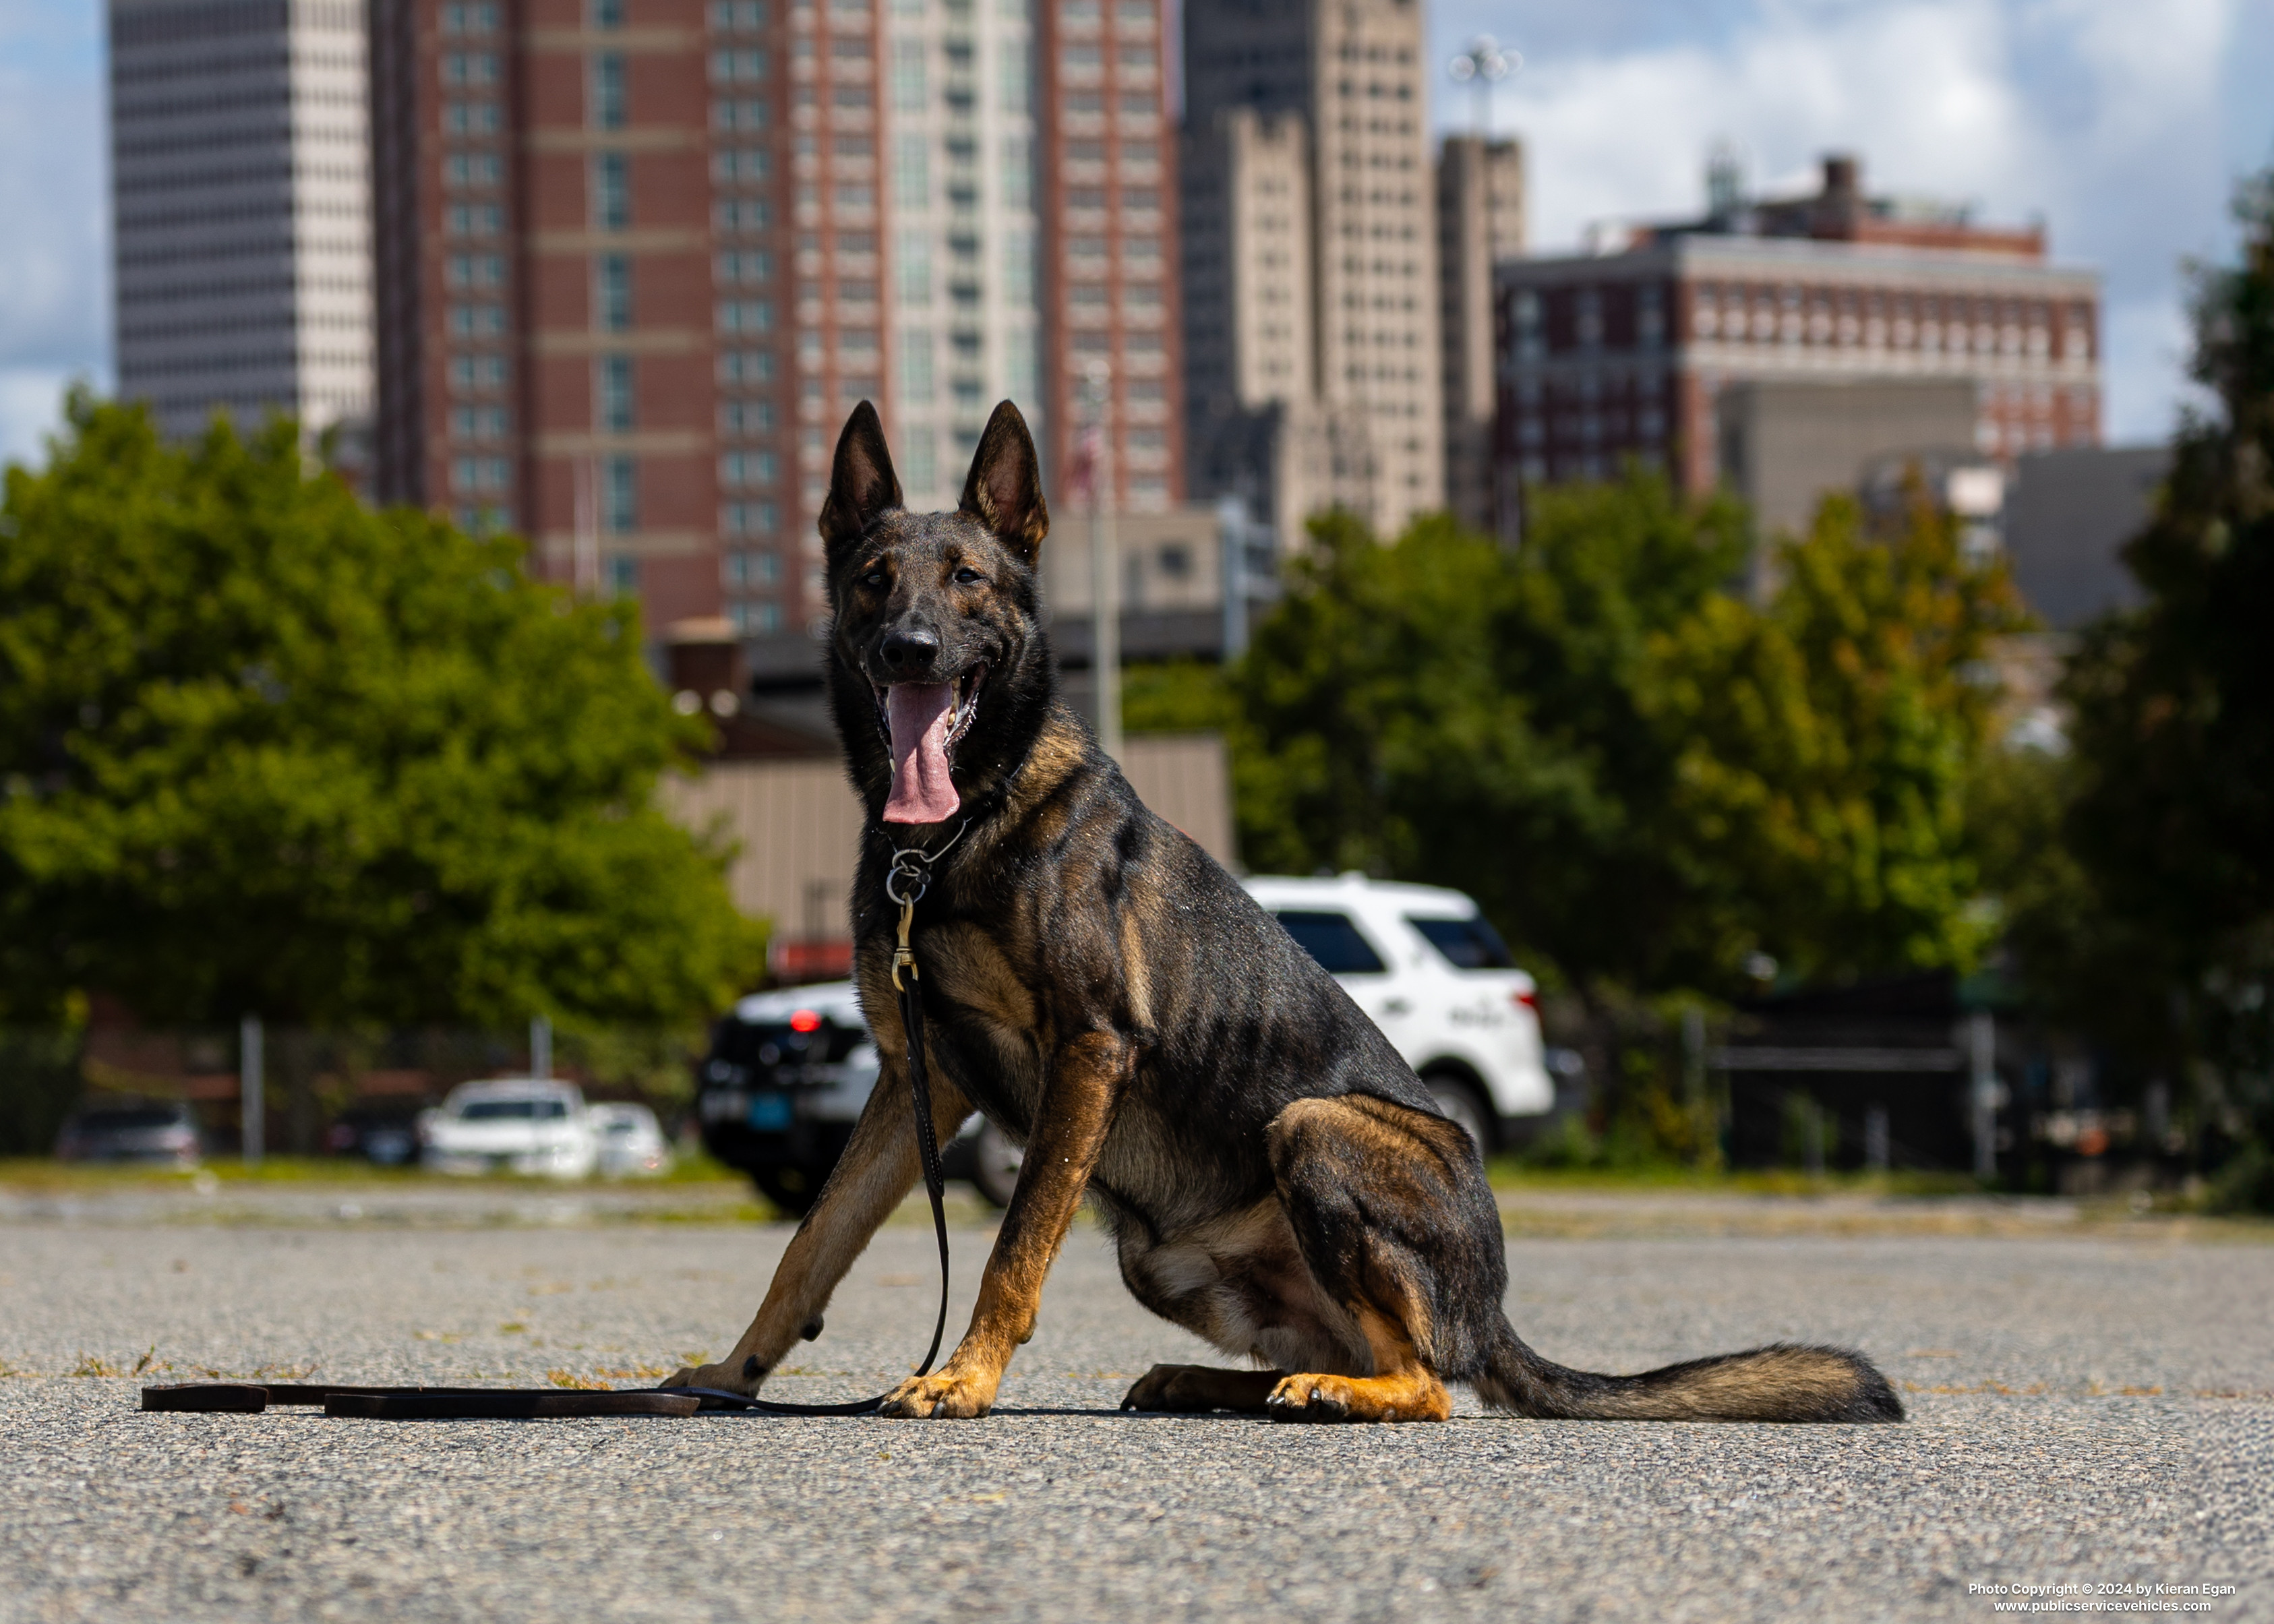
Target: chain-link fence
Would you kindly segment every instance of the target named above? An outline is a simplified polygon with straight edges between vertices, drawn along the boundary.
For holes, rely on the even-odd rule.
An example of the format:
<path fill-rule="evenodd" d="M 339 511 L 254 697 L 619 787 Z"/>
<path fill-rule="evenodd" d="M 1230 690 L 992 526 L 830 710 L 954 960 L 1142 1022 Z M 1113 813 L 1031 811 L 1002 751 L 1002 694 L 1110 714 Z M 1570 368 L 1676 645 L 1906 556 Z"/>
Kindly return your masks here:
<path fill-rule="evenodd" d="M 50 1154 L 73 1111 L 153 1102 L 186 1107 L 207 1154 L 241 1154 L 248 1116 L 259 1126 L 262 1151 L 311 1156 L 356 1150 L 373 1124 L 406 1124 L 461 1083 L 483 1079 L 530 1076 L 537 1069 L 582 1087 L 589 1099 L 633 1101 L 651 1106 L 668 1131 L 684 1114 L 708 1035 L 704 1028 L 569 1027 L 507 1032 L 464 1029 L 337 1031 L 251 1025 L 232 1028 L 0 1030 L 0 1155 L 40 1156 Z M 246 1111 L 248 1079 L 257 1079 L 258 1105 Z"/>

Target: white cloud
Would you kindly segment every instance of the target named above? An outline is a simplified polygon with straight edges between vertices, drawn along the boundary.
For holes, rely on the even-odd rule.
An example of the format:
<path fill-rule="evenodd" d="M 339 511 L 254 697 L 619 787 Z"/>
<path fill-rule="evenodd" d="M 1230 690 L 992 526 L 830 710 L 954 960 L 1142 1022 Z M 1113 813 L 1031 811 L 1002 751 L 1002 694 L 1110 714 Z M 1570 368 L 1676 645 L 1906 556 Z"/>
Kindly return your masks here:
<path fill-rule="evenodd" d="M 60 424 L 63 395 L 75 373 L 49 369 L 0 366 L 0 463 L 22 462 L 36 466 L 46 462 L 45 440 Z"/>
<path fill-rule="evenodd" d="M 2230 46 L 2268 51 L 2268 31 L 2238 26 L 2242 0 L 1736 0 L 1715 7 L 1607 10 L 1600 44 L 1569 19 L 1498 95 L 1496 127 L 1522 133 L 1529 147 L 1534 243 L 1547 251 L 1574 246 L 1593 220 L 1682 216 L 1701 206 L 1703 159 L 1715 139 L 1733 139 L 1750 158 L 1753 184 L 1768 192 L 1808 187 L 1823 152 L 1849 150 L 1864 159 L 1867 186 L 1972 200 L 1992 221 L 2045 217 L 2057 259 L 2098 267 L 2106 277 L 2111 433 L 2120 440 L 2162 435 L 2185 388 L 2182 256 L 2214 257 L 2226 248 L 2228 86 L 2274 82 L 2274 59 L 2255 74 L 2235 72 Z M 1433 19 L 1445 56 L 1470 33 L 1506 22 L 1485 0 L 1448 0 Z M 1469 117 L 1465 102 L 1440 96 L 1441 122 L 1457 125 Z"/>

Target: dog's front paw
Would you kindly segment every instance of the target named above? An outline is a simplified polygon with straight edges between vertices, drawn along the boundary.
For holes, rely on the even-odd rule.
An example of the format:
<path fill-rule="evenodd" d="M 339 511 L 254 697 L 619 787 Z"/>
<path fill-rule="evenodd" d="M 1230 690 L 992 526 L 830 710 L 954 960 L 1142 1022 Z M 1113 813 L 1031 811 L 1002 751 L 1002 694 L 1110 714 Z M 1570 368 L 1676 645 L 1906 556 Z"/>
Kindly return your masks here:
<path fill-rule="evenodd" d="M 911 1418 L 973 1418 L 986 1416 L 991 1408 L 998 1385 L 998 1380 L 950 1369 L 909 1379 L 894 1389 L 883 1402 L 879 1413 L 886 1417 Z"/>
<path fill-rule="evenodd" d="M 719 1364 L 681 1368 L 661 1385 L 666 1387 L 699 1387 L 734 1393 L 747 1396 L 755 1396 L 759 1384 L 757 1380 L 743 1374 L 745 1365 L 735 1364 Z"/>

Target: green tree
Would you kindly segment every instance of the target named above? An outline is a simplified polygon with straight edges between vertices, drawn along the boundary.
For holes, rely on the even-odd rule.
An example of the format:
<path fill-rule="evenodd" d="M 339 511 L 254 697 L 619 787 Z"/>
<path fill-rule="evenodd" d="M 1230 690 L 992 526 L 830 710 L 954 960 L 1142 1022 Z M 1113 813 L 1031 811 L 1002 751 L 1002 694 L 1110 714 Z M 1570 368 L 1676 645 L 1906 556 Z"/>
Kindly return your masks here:
<path fill-rule="evenodd" d="M 2003 569 L 1969 566 L 1960 554 L 1954 523 L 1914 485 L 1898 515 L 1872 526 L 1852 498 L 1827 498 L 1805 538 L 1777 549 L 1779 585 L 1764 613 L 1728 598 L 1711 598 L 1656 643 L 1647 710 L 1676 762 L 1653 835 L 1683 878 L 1688 962 L 1704 966 L 1705 984 L 1723 983 L 1751 952 L 1766 951 L 1809 980 L 1972 964 L 1995 922 L 1972 906 L 1980 881 L 1967 826 L 1967 786 L 1987 738 L 1993 689 L 1986 660 L 1992 637 L 2025 624 Z"/>
<path fill-rule="evenodd" d="M 721 855 L 668 823 L 653 805 L 656 781 L 702 741 L 644 670 L 631 607 L 583 605 L 523 576 L 516 543 L 469 537 L 414 511 L 371 512 L 332 477 L 308 472 L 292 425 L 278 421 L 248 441 L 219 424 L 192 449 L 162 446 L 145 413 L 78 395 L 44 470 L 9 468 L 0 520 L 0 981 L 18 1019 L 52 1016 L 73 990 L 112 995 L 148 1020 L 225 1021 L 247 1010 L 298 1024 L 511 1022 L 542 1011 L 569 1020 L 669 1023 L 708 1014 L 759 972 L 763 933 L 731 909 Z"/>
<path fill-rule="evenodd" d="M 2111 937 L 2131 949 L 2133 981 L 2105 1014 L 2148 1064 L 2195 1084 L 2205 1119 L 2248 1132 L 2255 1145 L 2229 1172 L 2233 1199 L 2274 1209 L 2274 663 L 2267 625 L 2274 612 L 2274 170 L 2246 187 L 2238 211 L 2246 234 L 2240 264 L 2200 275 L 2194 374 L 2218 399 L 2216 414 L 2187 417 L 2176 438 L 2172 470 L 2153 520 L 2124 554 L 2148 596 L 2139 611 L 2111 616 L 2087 631 L 2067 678 L 2078 778 L 2066 833 Z"/>
<path fill-rule="evenodd" d="M 1726 993 L 1747 986 L 1746 963 L 1764 951 L 1804 976 L 1834 977 L 1965 962 L 1980 943 L 1964 817 L 1964 783 L 1987 725 L 1982 659 L 1990 637 L 2019 622 L 2001 574 L 1965 563 L 1949 523 L 1917 500 L 1877 534 L 1852 502 L 1828 502 L 1807 538 L 1780 550 L 1781 587 L 1765 609 L 1729 592 L 1747 548 L 1743 513 L 1724 500 L 1689 504 L 1639 470 L 1621 482 L 1541 492 L 1523 546 L 1512 553 L 1437 517 L 1380 546 L 1347 516 L 1316 525 L 1317 547 L 1291 569 L 1289 592 L 1228 679 L 1243 854 L 1259 868 L 1358 868 L 1467 890 L 1532 959 L 1577 986 Z"/>

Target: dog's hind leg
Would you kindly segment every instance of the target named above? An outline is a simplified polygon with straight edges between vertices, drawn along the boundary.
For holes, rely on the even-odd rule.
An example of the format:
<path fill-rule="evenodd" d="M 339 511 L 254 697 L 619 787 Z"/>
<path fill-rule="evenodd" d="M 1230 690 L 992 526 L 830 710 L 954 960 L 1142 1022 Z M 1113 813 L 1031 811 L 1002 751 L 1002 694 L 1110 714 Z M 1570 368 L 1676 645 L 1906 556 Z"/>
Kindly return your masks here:
<path fill-rule="evenodd" d="M 1472 1302 L 1495 1312 L 1505 1277 L 1498 1222 L 1473 1148 L 1461 1128 L 1420 1110 L 1369 1096 L 1298 1100 L 1269 1124 L 1268 1145 L 1275 1181 L 1298 1245 L 1324 1298 L 1344 1306 L 1370 1356 L 1371 1372 L 1295 1371 L 1275 1382 L 1264 1407 L 1275 1419 L 1351 1421 L 1444 1420 L 1451 1414 L 1444 1377 L 1465 1378 L 1483 1351 Z"/>
<path fill-rule="evenodd" d="M 829 1297 L 879 1227 L 915 1185 L 922 1174 L 907 1074 L 887 1034 L 878 1033 L 885 1064 L 846 1149 L 781 1259 L 759 1311 L 727 1358 L 716 1364 L 679 1370 L 666 1385 L 714 1387 L 752 1395 L 797 1341 L 818 1336 Z M 935 1132 L 943 1143 L 953 1136 L 971 1107 L 934 1065 L 929 1071 Z"/>

